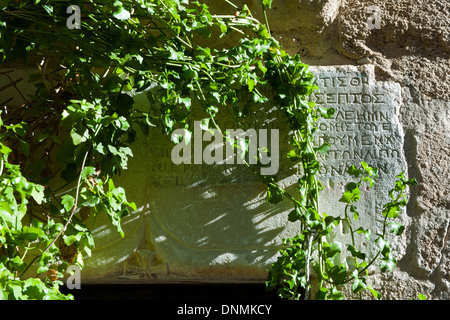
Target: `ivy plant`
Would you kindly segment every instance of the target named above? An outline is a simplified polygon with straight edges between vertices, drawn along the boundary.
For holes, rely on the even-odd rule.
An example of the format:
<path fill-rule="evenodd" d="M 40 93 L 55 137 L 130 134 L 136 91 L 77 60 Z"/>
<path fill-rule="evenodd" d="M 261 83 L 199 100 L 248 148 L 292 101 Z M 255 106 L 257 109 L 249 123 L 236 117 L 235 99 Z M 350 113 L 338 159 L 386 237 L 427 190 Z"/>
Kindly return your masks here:
<path fill-rule="evenodd" d="M 305 226 L 301 234 L 284 240 L 285 248 L 280 250 L 280 255 L 269 272 L 267 287 L 271 289 L 276 289 L 280 297 L 291 299 L 309 298 L 310 280 L 309 266 L 311 266 L 318 278 L 318 290 L 314 294 L 314 299 L 339 300 L 346 298 L 342 287 L 346 284 L 351 284 L 350 292 L 362 296 L 362 292 L 367 290 L 377 299 L 382 299 L 381 295 L 368 283 L 369 267 L 376 263 L 382 272 L 388 271 L 392 272 L 396 265 L 397 261 L 390 247 L 389 235 L 400 236 L 406 227 L 396 220 L 407 203 L 405 191 L 408 186 L 417 184 L 416 179 L 406 180 L 403 173 L 398 174 L 394 187 L 388 192 L 391 200 L 384 205 L 380 213 L 383 218 L 382 230 L 380 234 L 373 235 L 369 228 L 354 228 L 355 222 L 358 221 L 359 215 L 356 205 L 365 186 L 370 189 L 374 185 L 378 169 L 369 167 L 366 162 L 361 162 L 361 168 L 357 168 L 353 165 L 346 171 L 358 181 L 347 183 L 343 194 L 339 201 L 345 204 L 344 212 L 337 216 L 328 215 L 323 212 L 321 216 L 314 211 L 304 216 L 295 208 L 288 217 L 290 221 L 301 220 Z M 331 243 L 327 242 L 329 234 L 340 225 L 349 230 L 351 242 L 346 244 L 336 241 Z M 356 237 L 364 237 L 367 242 L 373 242 L 377 248 L 377 253 L 371 257 L 357 246 Z"/>
<path fill-rule="evenodd" d="M 214 15 L 203 2 L 185 0 L 85 1 L 28 0 L 24 1 L 0 0 L 0 67 L 14 60 L 37 63 L 37 73 L 33 78 L 37 91 L 20 106 L 3 106 L 0 115 L 0 286 L 2 299 L 69 299 L 74 297 L 59 293 L 60 279 L 70 263 L 83 267 L 83 255 L 90 255 L 95 242 L 85 222 L 88 217 L 105 213 L 122 237 L 121 219 L 137 210 L 135 204 L 128 201 L 124 188 L 115 186 L 113 178 L 126 170 L 137 134 L 148 135 L 150 128 L 157 128 L 176 144 L 183 139 L 174 131 L 181 128 L 187 138 L 191 135 L 190 121 L 195 113 L 207 128 L 222 129 L 215 116 L 222 109 L 238 122 L 249 115 L 248 103 L 263 104 L 273 100 L 286 119 L 293 136 L 287 158 L 300 164 L 303 172 L 297 183 L 297 194 L 291 195 L 279 186 L 275 176 L 260 176 L 267 189 L 267 201 L 275 205 L 285 198 L 293 203 L 289 221 L 301 221 L 302 233 L 286 240 L 278 260 L 269 271 L 267 287 L 277 289 L 280 296 L 292 299 L 308 298 L 310 288 L 310 273 L 319 274 L 319 290 L 313 297 L 320 299 L 336 299 L 345 297 L 339 285 L 352 282 L 353 293 L 368 289 L 379 296 L 366 282 L 368 267 L 380 260 L 382 269 L 391 270 L 395 265 L 387 237 L 389 231 L 399 235 L 405 228 L 394 221 L 405 202 L 403 190 L 415 182 L 400 175 L 383 212 L 385 229 L 374 239 L 380 248 L 376 257 L 370 258 L 358 249 L 353 241 L 346 248 L 354 259 L 354 271 L 334 258 L 343 252 L 342 244 L 325 242 L 327 234 L 339 224 L 359 219 L 355 206 L 363 183 L 372 184 L 377 172 L 363 162 L 361 170 L 353 166 L 348 172 L 358 180 L 348 184 L 341 200 L 347 205 L 342 216 L 318 214 L 319 194 L 323 187 L 317 176 L 320 166 L 317 153 L 325 153 L 330 145 L 313 146 L 313 138 L 318 118 L 331 118 L 335 111 L 331 108 L 318 107 L 308 98 L 317 88 L 314 76 L 298 55 L 289 55 L 271 35 L 266 10 L 272 6 L 272 0 L 260 0 L 264 23 L 255 19 L 247 6 L 239 8 L 229 0 L 229 14 Z M 228 36 L 237 37 L 237 45 L 224 48 L 201 45 Z M 132 95 L 145 92 L 151 104 L 148 110 L 136 109 Z M 79 8 L 81 25 L 68 28 L 67 22 L 76 11 L 67 8 Z M 351 229 L 351 237 L 370 236 L 369 230 Z M 244 142 L 235 146 L 245 152 L 246 146 Z"/>

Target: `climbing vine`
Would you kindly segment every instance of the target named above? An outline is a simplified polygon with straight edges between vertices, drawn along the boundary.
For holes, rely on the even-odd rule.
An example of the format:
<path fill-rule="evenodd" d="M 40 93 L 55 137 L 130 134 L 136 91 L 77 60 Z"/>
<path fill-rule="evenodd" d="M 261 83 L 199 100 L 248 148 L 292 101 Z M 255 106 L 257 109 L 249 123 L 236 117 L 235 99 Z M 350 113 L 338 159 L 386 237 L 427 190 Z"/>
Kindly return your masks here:
<path fill-rule="evenodd" d="M 389 231 L 399 235 L 405 228 L 394 221 L 405 202 L 404 189 L 415 182 L 400 175 L 382 214 L 384 218 L 383 232 L 375 238 L 380 250 L 372 259 L 356 248 L 353 238 L 359 235 L 370 238 L 369 230 L 350 228 L 353 242 L 346 247 L 354 259 L 353 270 L 337 258 L 343 252 L 341 244 L 325 242 L 327 234 L 339 224 L 352 224 L 358 217 L 355 204 L 359 197 L 359 188 L 365 183 L 373 184 L 378 171 L 362 162 L 362 168 L 351 167 L 348 172 L 358 180 L 348 183 L 341 201 L 347 204 L 343 215 L 336 216 L 319 213 L 319 193 L 324 188 L 317 177 L 319 168 L 318 153 L 325 153 L 329 145 L 314 146 L 312 140 L 318 118 L 331 118 L 335 110 L 316 106 L 308 97 L 317 89 L 314 77 L 298 55 L 288 55 L 271 35 L 266 13 L 273 0 L 261 0 L 264 23 L 255 19 L 247 6 L 239 8 L 228 0 L 230 14 L 216 15 L 210 12 L 207 5 L 198 1 L 176 0 L 139 0 L 71 1 L 72 13 L 79 9 L 81 25 L 70 29 L 66 23 L 69 17 L 67 2 L 45 0 L 24 1 L 0 0 L 0 53 L 3 67 L 16 60 L 37 64 L 38 72 L 34 77 L 37 92 L 20 106 L 2 106 L 0 113 L 0 299 L 72 299 L 59 291 L 60 280 L 69 264 L 83 265 L 83 256 L 90 255 L 95 242 L 85 223 L 87 217 L 105 213 L 122 236 L 121 219 L 136 210 L 135 204 L 127 200 L 125 189 L 115 186 L 113 178 L 127 169 L 128 159 L 133 156 L 132 146 L 138 134 L 148 135 L 150 127 L 158 128 L 176 143 L 191 136 L 190 122 L 195 108 L 206 128 L 222 130 L 216 116 L 223 109 L 237 122 L 249 115 L 248 103 L 263 104 L 273 100 L 286 118 L 293 134 L 287 158 L 301 166 L 303 175 L 297 181 L 297 194 L 291 195 L 279 186 L 275 176 L 260 176 L 267 187 L 267 201 L 275 205 L 284 199 L 291 201 L 293 208 L 288 220 L 302 224 L 302 233 L 285 241 L 279 259 L 270 269 L 267 286 L 288 299 L 310 298 L 310 273 L 318 274 L 319 289 L 313 296 L 318 299 L 344 298 L 339 286 L 351 281 L 354 293 L 368 289 L 378 298 L 379 294 L 366 283 L 368 267 L 379 260 L 382 270 L 391 270 L 396 265 L 386 237 Z M 145 92 L 152 106 L 147 110 L 136 108 L 132 95 Z M 224 48 L 201 46 L 224 37 L 233 37 L 237 45 Z M 245 153 L 247 147 L 244 143 L 235 145 Z M 181 128 L 184 135 L 175 134 Z"/>

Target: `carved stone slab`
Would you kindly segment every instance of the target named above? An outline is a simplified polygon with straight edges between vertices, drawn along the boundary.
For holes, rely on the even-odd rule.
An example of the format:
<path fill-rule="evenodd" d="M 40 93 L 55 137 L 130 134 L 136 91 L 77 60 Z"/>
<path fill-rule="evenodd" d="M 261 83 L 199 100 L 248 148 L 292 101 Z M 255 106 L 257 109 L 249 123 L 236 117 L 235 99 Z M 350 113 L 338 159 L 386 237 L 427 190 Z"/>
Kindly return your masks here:
<path fill-rule="evenodd" d="M 331 146 L 326 154 L 322 155 L 321 180 L 326 188 L 321 194 L 320 205 L 324 211 L 335 216 L 339 215 L 343 216 L 345 205 L 338 202 L 344 189 L 345 184 L 353 180 L 346 172 L 347 168 L 353 164 L 357 166 L 363 161 L 372 167 L 378 168 L 378 178 L 373 189 L 364 191 L 357 206 L 359 214 L 357 226 L 371 229 L 373 239 L 377 232 L 381 233 L 383 219 L 381 212 L 383 206 L 389 199 L 388 192 L 394 185 L 396 175 L 407 170 L 406 160 L 404 154 L 404 134 L 398 118 L 401 101 L 401 89 L 399 83 L 375 81 L 374 66 L 367 65 L 358 67 L 351 66 L 331 67 L 311 67 L 316 76 L 320 92 L 313 94 L 312 99 L 319 106 L 333 107 L 336 111 L 333 119 L 320 119 L 315 137 L 315 144 L 320 145 L 324 142 L 328 142 Z M 341 234 L 334 235 L 350 244 L 346 230 L 342 230 Z M 367 253 L 373 253 L 374 247 L 366 247 L 365 238 L 361 237 L 363 247 Z"/>
<path fill-rule="evenodd" d="M 158 279 L 179 281 L 184 279 L 238 281 L 265 278 L 267 270 L 275 258 L 282 239 L 299 233 L 299 225 L 287 222 L 287 216 L 293 207 L 287 200 L 276 205 L 266 204 L 264 184 L 243 165 L 174 164 L 171 158 L 172 142 L 156 130 L 145 138 L 141 136 L 133 150 L 134 158 L 130 161 L 129 168 L 117 182 L 127 190 L 129 200 L 136 202 L 139 211 L 124 221 L 125 239 L 120 239 L 106 219 L 99 217 L 92 224 L 97 245 L 92 258 L 85 258 L 84 279 L 91 280 L 116 277 L 127 280 L 152 281 Z M 345 172 L 347 166 L 364 161 L 380 170 L 379 184 L 369 193 L 364 191 L 359 205 L 361 224 L 376 231 L 379 222 L 373 212 L 383 204 L 392 185 L 394 175 L 405 170 L 406 165 L 403 153 L 403 133 L 397 117 L 401 100 L 399 84 L 375 81 L 373 66 L 343 66 L 337 67 L 313 67 L 320 91 L 310 98 L 319 105 L 336 108 L 335 118 L 320 121 L 315 138 L 316 145 L 328 141 L 332 146 L 323 159 L 320 179 L 327 188 L 321 195 L 321 210 L 335 216 L 343 213 L 343 205 L 338 202 L 348 177 Z M 280 167 L 277 177 L 280 185 L 295 195 L 295 183 L 299 176 L 295 165 L 285 158 L 289 133 L 283 116 L 270 103 L 262 109 L 253 110 L 242 125 L 242 129 L 280 129 Z M 150 108 L 145 95 L 135 96 L 136 104 L 143 108 Z M 233 124 L 225 115 L 219 115 L 218 123 L 229 130 L 226 123 Z M 331 236 L 344 239 L 348 234 L 343 230 Z"/>

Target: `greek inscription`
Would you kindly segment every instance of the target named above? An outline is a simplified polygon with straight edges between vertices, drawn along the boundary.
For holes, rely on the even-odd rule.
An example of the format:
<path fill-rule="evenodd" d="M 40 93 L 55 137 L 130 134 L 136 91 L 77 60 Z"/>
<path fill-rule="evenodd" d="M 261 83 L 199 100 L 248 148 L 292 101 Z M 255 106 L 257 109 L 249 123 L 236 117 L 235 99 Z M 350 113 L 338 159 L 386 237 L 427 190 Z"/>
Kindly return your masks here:
<path fill-rule="evenodd" d="M 388 121 L 389 117 L 388 112 L 384 111 L 361 111 L 345 109 L 337 109 L 334 116 L 334 120 L 339 121 L 368 121 L 372 122 L 377 121 Z M 388 128 L 387 123 L 384 127 Z"/>
<path fill-rule="evenodd" d="M 348 102 L 348 94 L 346 93 L 338 93 L 338 103 L 341 104 L 347 104 Z"/>
<path fill-rule="evenodd" d="M 347 78 L 345 77 L 337 77 L 338 81 L 338 87 L 344 87 L 346 86 L 346 82 Z"/>
<path fill-rule="evenodd" d="M 320 90 L 312 94 L 310 99 L 318 105 L 335 108 L 335 115 L 330 119 L 321 119 L 317 124 L 317 129 L 313 142 L 314 146 L 319 146 L 326 142 L 332 146 L 327 153 L 318 155 L 324 162 L 320 172 L 329 176 L 345 175 L 345 171 L 348 165 L 356 164 L 362 161 L 377 163 L 375 166 L 389 165 L 389 161 L 398 161 L 402 155 L 400 138 L 392 121 L 393 115 L 392 111 L 388 104 L 390 100 L 388 93 L 377 87 L 369 86 L 369 78 L 365 72 L 357 73 L 347 74 L 327 74 L 318 76 L 316 82 Z M 152 184 L 162 186 L 189 186 L 195 178 L 218 176 L 202 164 L 192 165 L 174 165 L 171 159 L 172 146 L 149 149 L 151 155 L 150 168 L 155 173 Z M 239 124 L 232 120 L 228 120 L 222 123 L 228 128 L 235 130 L 240 129 L 245 130 L 278 129 L 277 124 L 273 119 L 283 115 L 275 108 L 267 112 L 260 110 L 251 111 L 246 118 L 240 120 Z M 221 154 L 219 149 L 214 149 L 211 143 L 211 150 L 205 149 L 212 158 L 223 158 L 226 150 Z M 230 165 L 224 160 L 224 167 L 214 160 L 214 170 L 224 172 L 230 171 Z M 238 176 L 241 172 L 235 169 L 227 177 L 225 182 L 230 182 L 229 177 L 239 180 Z M 205 137 L 206 141 L 212 141 L 214 137 Z M 213 183 L 218 183 L 221 178 L 217 178 Z"/>
<path fill-rule="evenodd" d="M 326 88 L 337 88 L 352 87 L 356 87 L 369 84 L 369 80 L 365 72 L 362 72 L 358 75 L 354 76 L 320 76 L 317 80 L 317 85 L 323 89 Z"/>
<path fill-rule="evenodd" d="M 358 161 L 365 160 L 387 159 L 390 158 L 395 159 L 400 157 L 400 151 L 395 149 L 390 149 L 388 148 L 379 150 L 370 148 L 368 149 L 356 149 L 338 150 L 336 149 L 330 150 L 325 154 L 320 156 L 322 160 L 354 160 Z"/>
<path fill-rule="evenodd" d="M 327 103 L 335 103 L 337 102 L 336 98 L 336 94 L 334 93 L 329 93 L 327 94 L 326 95 L 326 99 Z"/>
<path fill-rule="evenodd" d="M 376 99 L 375 99 L 374 103 L 383 103 L 385 102 L 383 98 L 383 95 L 381 94 L 373 94 Z"/>
<path fill-rule="evenodd" d="M 316 92 L 312 94 L 313 99 L 311 100 L 317 104 L 334 104 L 336 103 L 341 105 L 344 104 L 379 104 L 384 103 L 384 99 L 383 94 L 375 93 L 356 92 L 334 93 L 327 92 L 323 91 L 324 92 Z"/>
<path fill-rule="evenodd" d="M 351 77 L 350 84 L 352 86 L 359 86 L 360 84 L 360 78 L 354 77 L 352 79 Z"/>
<path fill-rule="evenodd" d="M 385 168 L 380 170 L 381 174 L 390 170 L 391 163 L 398 163 L 402 157 L 401 148 L 401 137 L 395 132 L 396 128 L 393 123 L 394 115 L 389 94 L 380 87 L 372 85 L 368 75 L 365 71 L 333 74 L 325 68 L 323 72 L 318 74 L 318 81 L 319 91 L 310 97 L 318 106 L 332 107 L 336 110 L 332 119 L 320 119 L 313 142 L 317 146 L 327 142 L 332 146 L 326 153 L 318 156 L 324 161 L 320 173 L 329 177 L 336 177 L 346 175 L 345 171 L 349 165 L 365 161 L 376 166 Z"/>
<path fill-rule="evenodd" d="M 333 177 L 348 176 L 347 171 L 348 167 L 355 163 L 348 160 L 348 162 L 342 162 L 334 164 L 322 164 L 318 171 L 320 175 L 332 176 Z M 387 162 L 383 162 L 385 163 L 373 161 L 368 164 L 378 168 L 379 175 L 392 174 L 392 169 Z"/>

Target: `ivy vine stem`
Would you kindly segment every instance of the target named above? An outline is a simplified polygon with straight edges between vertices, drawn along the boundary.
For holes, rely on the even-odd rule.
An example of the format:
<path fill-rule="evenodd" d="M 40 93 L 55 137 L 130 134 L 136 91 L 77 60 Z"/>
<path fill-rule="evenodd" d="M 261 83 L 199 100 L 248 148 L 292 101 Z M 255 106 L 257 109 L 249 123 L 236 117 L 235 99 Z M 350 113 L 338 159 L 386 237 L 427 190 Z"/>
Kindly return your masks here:
<path fill-rule="evenodd" d="M 224 0 L 224 1 L 236 9 L 238 9 L 238 6 L 233 3 L 232 2 L 228 0 Z"/>
<path fill-rule="evenodd" d="M 354 233 L 353 229 L 352 224 L 348 215 L 348 208 L 350 204 L 347 204 L 345 208 L 345 217 L 344 221 L 348 224 L 349 232 L 351 236 L 352 244 L 353 248 L 355 246 L 355 242 Z"/>
<path fill-rule="evenodd" d="M 24 270 L 19 277 L 20 278 L 26 273 L 32 264 L 49 250 L 56 242 L 59 238 L 66 230 L 74 215 L 77 208 L 77 206 L 82 177 L 87 158 L 88 158 L 89 151 L 86 151 L 84 157 L 82 164 L 81 169 L 79 176 L 76 190 L 76 194 L 74 206 L 73 205 L 72 211 L 68 219 L 61 230 L 46 248 L 30 262 Z"/>
<path fill-rule="evenodd" d="M 264 4 L 260 4 L 262 5 L 262 9 L 264 17 L 265 25 L 269 34 L 271 34 L 269 23 L 269 22 L 267 14 L 266 7 Z"/>
<path fill-rule="evenodd" d="M 377 259 L 381 253 L 381 252 L 380 248 L 375 256 L 360 272 L 361 273 L 368 269 Z M 387 224 L 388 214 L 386 213 L 385 217 L 384 215 L 383 225 L 383 229 L 381 237 L 384 239 L 386 235 L 386 228 Z M 402 189 L 400 193 L 397 197 L 394 201 L 394 202 L 398 202 L 398 201 L 403 195 L 403 191 Z"/>
<path fill-rule="evenodd" d="M 310 285 L 310 279 L 309 281 L 310 275 L 310 261 L 312 245 L 314 235 L 313 233 L 309 233 L 307 237 L 308 241 L 307 239 L 308 246 L 307 244 L 306 266 L 306 276 L 305 274 L 306 280 L 305 297 L 305 301 L 309 299 Z"/>

